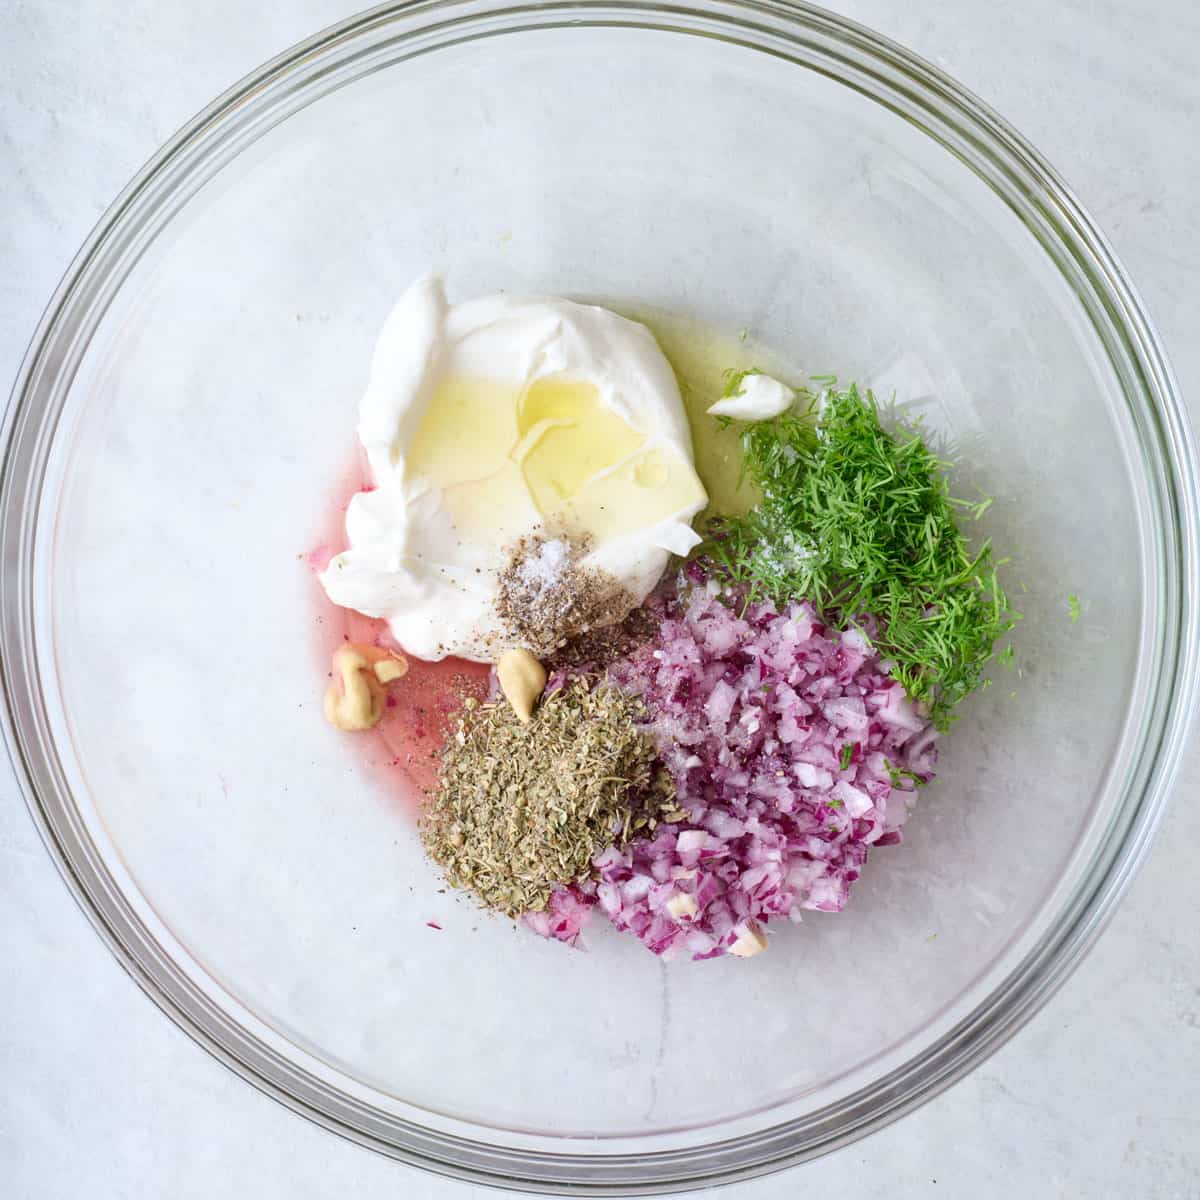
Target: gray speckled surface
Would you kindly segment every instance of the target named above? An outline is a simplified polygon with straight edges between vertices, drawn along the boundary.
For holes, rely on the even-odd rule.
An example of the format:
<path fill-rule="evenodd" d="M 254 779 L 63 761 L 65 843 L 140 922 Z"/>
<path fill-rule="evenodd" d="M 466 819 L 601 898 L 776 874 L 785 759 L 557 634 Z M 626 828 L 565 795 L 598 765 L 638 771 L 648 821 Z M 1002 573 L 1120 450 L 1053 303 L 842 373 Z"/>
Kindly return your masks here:
<path fill-rule="evenodd" d="M 6 1197 L 394 1196 L 463 1197 L 475 1191 L 401 1168 L 314 1128 L 250 1088 L 192 1045 L 135 988 L 99 942 L 63 887 L 6 775 L 0 775 L 0 1074 L 0 1163 Z M 1200 1195 L 1200 945 L 1195 916 L 1200 890 L 1194 865 L 1200 818 L 1191 802 L 1200 778 L 1200 756 L 1193 752 L 1152 856 L 1098 947 L 1059 995 L 1018 1037 L 970 1078 L 895 1127 L 794 1173 L 716 1192 L 740 1200 L 792 1195 L 796 1188 L 848 1196 L 1188 1197 Z M 1196 135 L 1200 90 L 1193 62 L 1200 12 L 1177 0 L 1152 7 L 1118 2 L 908 4 L 862 0 L 835 6 L 926 54 L 992 103 L 1050 157 L 1108 231 L 1158 320 L 1186 396 L 1200 397 L 1200 140 Z M 38 314 L 73 251 L 113 195 L 159 143 L 221 88 L 284 46 L 353 10 L 334 0 L 277 0 L 250 8 L 224 0 L 199 8 L 102 1 L 25 4 L 8 1 L 5 11 L 0 134 L 3 138 L 0 316 L 0 370 L 10 379 Z"/>

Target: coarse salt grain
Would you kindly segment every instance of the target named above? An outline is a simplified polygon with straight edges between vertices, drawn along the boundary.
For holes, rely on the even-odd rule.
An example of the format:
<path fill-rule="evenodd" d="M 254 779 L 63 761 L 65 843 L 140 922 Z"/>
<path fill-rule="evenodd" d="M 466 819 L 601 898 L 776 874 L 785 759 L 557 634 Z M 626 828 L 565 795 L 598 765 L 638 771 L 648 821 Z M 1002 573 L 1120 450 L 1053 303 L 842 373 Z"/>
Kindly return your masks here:
<path fill-rule="evenodd" d="M 570 565 L 571 557 L 570 547 L 565 540 L 556 539 L 538 542 L 536 553 L 525 556 L 519 567 L 519 574 L 522 582 L 540 589 L 545 589 L 553 586 L 560 581 Z"/>

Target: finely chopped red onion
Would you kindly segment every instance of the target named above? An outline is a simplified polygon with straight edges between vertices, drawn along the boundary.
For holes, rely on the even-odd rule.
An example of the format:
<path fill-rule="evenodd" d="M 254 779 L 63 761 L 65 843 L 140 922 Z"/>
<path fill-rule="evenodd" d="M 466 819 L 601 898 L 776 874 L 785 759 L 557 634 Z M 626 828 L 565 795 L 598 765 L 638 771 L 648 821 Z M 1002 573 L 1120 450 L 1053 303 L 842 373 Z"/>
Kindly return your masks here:
<path fill-rule="evenodd" d="M 710 958 L 760 942 L 762 925 L 776 917 L 798 921 L 804 910 L 840 911 L 872 847 L 898 843 L 919 783 L 931 780 L 936 759 L 935 732 L 871 648 L 872 619 L 839 634 L 825 628 L 807 602 L 781 606 L 725 593 L 691 564 L 691 579 L 656 601 L 661 621 L 655 638 L 609 668 L 609 681 L 642 699 L 649 714 L 645 727 L 676 784 L 677 803 L 689 816 L 619 848 L 611 847 L 593 859 L 597 878 L 555 892 L 547 909 L 525 919 L 544 936 L 574 944 L 590 911 L 598 907 L 616 928 L 633 934 L 658 956 Z"/>

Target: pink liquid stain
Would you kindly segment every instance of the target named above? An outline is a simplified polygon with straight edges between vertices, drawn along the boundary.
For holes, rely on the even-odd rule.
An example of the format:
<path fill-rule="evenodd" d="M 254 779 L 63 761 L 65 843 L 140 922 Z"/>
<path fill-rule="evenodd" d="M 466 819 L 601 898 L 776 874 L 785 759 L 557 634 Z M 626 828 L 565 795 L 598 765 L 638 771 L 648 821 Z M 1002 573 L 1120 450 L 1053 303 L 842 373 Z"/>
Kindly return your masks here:
<path fill-rule="evenodd" d="M 316 547 L 305 556 L 307 564 L 313 572 L 319 574 L 325 570 L 337 552 L 333 546 L 325 543 Z"/>
<path fill-rule="evenodd" d="M 332 604 L 316 577 L 345 544 L 344 526 L 346 509 L 354 493 L 372 489 L 366 464 L 360 454 L 347 470 L 335 492 L 339 502 L 332 506 L 326 526 L 318 531 L 317 544 L 301 558 L 311 572 L 315 621 L 314 651 L 319 667 L 317 686 L 322 695 L 331 678 L 330 659 L 339 645 L 347 641 L 381 646 L 404 653 L 410 667 L 405 676 L 387 687 L 387 706 L 381 722 L 372 732 L 343 734 L 377 775 L 389 796 L 397 800 L 408 815 L 414 818 L 426 793 L 436 785 L 438 756 L 465 698 L 486 696 L 489 666 L 451 657 L 440 662 L 426 662 L 407 653 L 393 638 L 386 622 Z"/>

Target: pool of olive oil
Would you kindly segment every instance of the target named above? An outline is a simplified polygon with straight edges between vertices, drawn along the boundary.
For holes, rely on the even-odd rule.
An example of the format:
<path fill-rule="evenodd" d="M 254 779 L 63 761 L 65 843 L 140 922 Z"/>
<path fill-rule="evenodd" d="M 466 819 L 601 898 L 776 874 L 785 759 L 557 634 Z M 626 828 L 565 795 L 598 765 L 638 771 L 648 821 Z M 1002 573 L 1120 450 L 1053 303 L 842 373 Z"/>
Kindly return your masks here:
<path fill-rule="evenodd" d="M 690 473 L 658 452 L 635 453 L 643 437 L 600 404 L 593 386 L 561 379 L 539 380 L 522 399 L 494 382 L 456 376 L 443 381 L 414 438 L 409 454 L 410 463 L 443 488 L 443 503 L 459 531 L 480 540 L 507 543 L 529 524 L 531 498 L 542 518 L 564 521 L 600 539 L 660 518 L 686 505 L 696 484 Z M 691 431 L 696 472 L 710 500 L 697 522 L 699 529 L 707 516 L 744 514 L 759 501 L 757 488 L 742 476 L 742 450 L 737 427 L 724 427 L 706 411 L 723 394 L 726 371 L 757 367 L 788 379 L 792 373 L 747 332 L 724 334 L 694 319 L 661 310 L 598 301 L 649 328 L 674 369 Z M 593 479 L 606 465 L 628 458 L 625 471 Z"/>
<path fill-rule="evenodd" d="M 754 506 L 760 498 L 756 486 L 742 478 L 742 454 L 739 433 L 735 427 L 722 428 L 717 419 L 707 414 L 707 408 L 723 395 L 726 371 L 757 367 L 790 381 L 794 374 L 747 331 L 733 334 L 722 333 L 694 319 L 655 309 L 609 305 L 618 312 L 649 327 L 675 371 L 692 434 L 696 470 L 708 493 L 710 503 L 695 523 L 699 529 L 706 517 L 721 515 L 740 515 Z"/>

